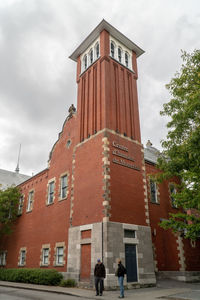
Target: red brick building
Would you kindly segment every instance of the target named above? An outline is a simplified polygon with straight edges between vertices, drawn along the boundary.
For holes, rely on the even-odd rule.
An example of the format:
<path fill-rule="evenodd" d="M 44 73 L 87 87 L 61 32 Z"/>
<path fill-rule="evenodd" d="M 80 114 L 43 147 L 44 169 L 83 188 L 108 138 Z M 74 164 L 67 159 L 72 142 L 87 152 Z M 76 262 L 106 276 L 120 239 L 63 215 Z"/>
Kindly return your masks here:
<path fill-rule="evenodd" d="M 7 268 L 26 267 L 53 268 L 78 281 L 93 280 L 93 271 L 97 258 L 102 258 L 106 267 L 107 275 L 104 286 L 113 287 L 117 285 L 115 274 L 116 259 L 121 258 L 127 268 L 127 285 L 137 285 L 156 284 L 155 273 L 184 280 L 200 275 L 196 271 L 200 271 L 199 242 L 193 245 L 168 231 L 163 230 L 157 225 L 162 218 L 168 218 L 169 212 L 177 211 L 170 196 L 174 187 L 172 182 L 165 182 L 158 186 L 150 180 L 149 175 L 158 171 L 155 166 L 158 152 L 149 142 L 145 150 L 141 144 L 137 89 L 137 58 L 145 52 L 107 22 L 103 20 L 80 45 L 70 57 L 77 63 L 77 78 L 78 91 L 77 112 L 72 105 L 58 138 L 50 153 L 48 168 L 19 185 L 23 194 L 19 207 L 19 217 L 12 235 L 2 240 L 0 246 L 0 264 Z"/>

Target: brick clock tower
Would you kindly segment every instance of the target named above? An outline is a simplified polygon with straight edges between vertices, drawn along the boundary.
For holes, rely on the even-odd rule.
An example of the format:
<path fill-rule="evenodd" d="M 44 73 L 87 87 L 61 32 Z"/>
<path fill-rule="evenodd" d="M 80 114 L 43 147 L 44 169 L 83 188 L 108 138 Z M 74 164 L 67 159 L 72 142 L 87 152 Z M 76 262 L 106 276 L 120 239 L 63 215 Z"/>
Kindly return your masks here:
<path fill-rule="evenodd" d="M 77 107 L 77 143 L 73 151 L 71 196 L 70 223 L 68 243 L 68 250 L 67 271 L 70 276 L 82 281 L 92 280 L 94 266 L 98 258 L 102 259 L 106 267 L 107 274 L 104 286 L 116 286 L 115 270 L 116 266 L 116 259 L 120 258 L 127 268 L 127 284 L 155 284 L 155 278 L 153 260 L 151 234 L 149 223 L 149 217 L 143 148 L 141 144 L 138 106 L 137 83 L 137 59 L 144 51 L 107 22 L 103 20 L 69 57 L 77 63 L 78 102 Z"/>

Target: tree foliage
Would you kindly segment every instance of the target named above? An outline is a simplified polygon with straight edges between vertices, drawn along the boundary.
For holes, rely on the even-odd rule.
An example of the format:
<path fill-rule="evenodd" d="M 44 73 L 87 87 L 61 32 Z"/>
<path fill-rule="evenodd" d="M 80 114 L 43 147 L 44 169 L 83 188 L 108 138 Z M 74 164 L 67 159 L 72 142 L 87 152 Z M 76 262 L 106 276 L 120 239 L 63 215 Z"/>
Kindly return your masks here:
<path fill-rule="evenodd" d="M 0 237 L 4 234 L 10 234 L 12 231 L 13 224 L 17 217 L 18 211 L 19 200 L 21 195 L 18 187 L 11 186 L 13 187 L 9 187 L 5 190 L 0 190 Z"/>
<path fill-rule="evenodd" d="M 163 110 L 160 114 L 171 118 L 167 125 L 168 131 L 166 140 L 162 141 L 162 146 L 164 150 L 158 161 L 158 166 L 163 172 L 159 177 L 160 181 L 176 176 L 180 178 L 180 183 L 177 187 L 177 193 L 173 195 L 176 204 L 179 209 L 176 214 L 171 214 L 169 220 L 164 221 L 160 224 L 164 229 L 171 228 L 174 232 L 183 231 L 185 237 L 195 240 L 200 236 L 200 50 L 196 50 L 192 53 L 182 52 L 183 63 L 180 72 L 177 72 L 171 82 L 166 86 L 172 97 L 170 101 L 163 106 Z"/>

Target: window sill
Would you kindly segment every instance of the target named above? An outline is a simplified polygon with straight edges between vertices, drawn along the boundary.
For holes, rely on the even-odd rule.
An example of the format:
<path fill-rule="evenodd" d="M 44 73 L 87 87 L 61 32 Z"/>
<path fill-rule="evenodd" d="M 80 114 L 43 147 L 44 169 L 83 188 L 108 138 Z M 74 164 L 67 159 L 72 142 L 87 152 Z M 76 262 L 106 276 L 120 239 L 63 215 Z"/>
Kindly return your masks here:
<path fill-rule="evenodd" d="M 128 67 L 122 63 L 120 62 L 118 62 L 120 61 L 110 55 L 109 57 L 113 60 L 118 63 L 125 68 L 134 74 L 135 74 L 135 71 L 133 70 L 129 67 Z"/>
<path fill-rule="evenodd" d="M 46 203 L 46 206 L 50 206 L 54 204 L 54 202 L 50 203 Z"/>
<path fill-rule="evenodd" d="M 27 265 L 23 264 L 25 265 L 18 264 L 18 267 L 25 267 Z"/>
<path fill-rule="evenodd" d="M 65 200 L 69 197 L 67 196 L 63 198 L 59 198 L 58 201 L 61 202 L 64 200 Z"/>
<path fill-rule="evenodd" d="M 55 264 L 54 267 L 64 267 L 64 264 Z"/>
<path fill-rule="evenodd" d="M 154 202 L 150 201 L 151 204 L 160 205 L 160 203 L 158 202 Z"/>
<path fill-rule="evenodd" d="M 93 63 L 92 63 L 85 69 L 78 75 L 81 76 L 92 66 L 102 57 L 100 55 L 98 58 L 93 61 Z"/>
<path fill-rule="evenodd" d="M 47 267 L 45 268 L 49 267 L 49 264 L 41 264 L 40 267 L 42 268 L 44 268 Z"/>

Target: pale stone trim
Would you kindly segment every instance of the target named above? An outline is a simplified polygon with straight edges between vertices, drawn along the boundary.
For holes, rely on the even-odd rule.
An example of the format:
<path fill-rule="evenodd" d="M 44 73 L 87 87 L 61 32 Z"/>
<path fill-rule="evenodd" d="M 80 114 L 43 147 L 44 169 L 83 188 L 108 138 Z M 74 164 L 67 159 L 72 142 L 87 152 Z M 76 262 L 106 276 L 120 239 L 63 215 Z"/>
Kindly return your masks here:
<path fill-rule="evenodd" d="M 146 172 L 145 162 L 144 158 L 144 154 L 143 145 L 141 151 L 143 155 L 142 156 L 142 166 L 143 178 L 143 182 L 144 198 L 144 204 L 146 220 L 145 220 L 147 225 L 150 226 L 149 210 L 148 195 L 147 187 Z"/>
<path fill-rule="evenodd" d="M 92 230 L 93 226 L 93 224 L 88 224 L 86 225 L 81 225 L 80 227 L 80 231 Z"/>
<path fill-rule="evenodd" d="M 58 242 L 55 244 L 54 251 L 54 258 L 53 265 L 56 266 L 64 266 L 66 262 L 65 260 L 66 256 L 66 247 L 65 242 Z M 63 247 L 63 263 L 61 264 L 57 264 L 57 248 L 59 247 Z"/>
<path fill-rule="evenodd" d="M 125 223 L 123 223 L 123 228 L 125 229 L 136 230 L 137 232 L 138 228 L 138 225 L 129 224 Z"/>
<path fill-rule="evenodd" d="M 27 205 L 26 212 L 31 212 L 33 209 L 34 199 L 35 193 L 35 189 L 30 189 L 32 190 L 29 190 L 28 194 Z M 29 203 L 29 197 L 30 193 L 32 193 L 33 191 L 33 196 L 31 206 L 29 210 L 28 211 Z"/>
<path fill-rule="evenodd" d="M 86 239 L 81 239 L 80 243 L 81 245 L 86 244 L 91 244 L 91 238 L 84 238 Z"/>
<path fill-rule="evenodd" d="M 157 250 L 154 244 L 152 243 L 153 256 L 154 260 L 154 268 L 155 272 L 158 272 L 158 267 L 157 264 L 158 266 L 157 255 L 156 250 Z"/>
<path fill-rule="evenodd" d="M 70 176 L 69 171 L 67 171 L 61 174 L 60 175 L 59 181 L 58 192 L 59 190 L 58 195 L 58 201 L 62 201 L 68 198 L 69 192 L 69 180 Z M 61 196 L 61 178 L 65 176 L 67 176 L 67 190 L 66 195 L 63 199 Z M 71 186 L 71 187 L 75 187 L 73 186 L 75 185 Z"/>
<path fill-rule="evenodd" d="M 71 192 L 70 207 L 70 226 L 72 226 L 73 210 L 74 202 L 73 204 L 74 200 L 74 183 L 75 179 L 74 175 L 75 169 L 75 161 L 76 163 L 75 157 L 76 147 L 74 147 L 72 158 L 72 167 L 71 182 Z"/>
<path fill-rule="evenodd" d="M 19 201 L 18 210 L 17 214 L 20 215 L 22 215 L 24 206 L 24 203 L 25 195 L 23 194 L 22 193 Z M 20 208 L 20 201 L 22 198 L 22 202 L 21 209 Z"/>
<path fill-rule="evenodd" d="M 126 244 L 139 244 L 139 240 L 136 238 L 123 238 L 123 243 Z"/>
<path fill-rule="evenodd" d="M 180 266 L 179 271 L 185 271 L 186 267 L 185 262 L 185 258 L 184 247 L 182 239 L 179 234 L 177 237 L 177 238 L 176 242 L 178 246 L 177 246 L 179 261 Z"/>
<path fill-rule="evenodd" d="M 50 255 L 51 251 L 50 244 L 43 244 L 41 250 L 40 260 L 40 264 L 38 265 L 43 266 L 49 266 L 50 262 L 51 254 Z M 49 249 L 48 262 L 49 263 L 45 264 L 43 262 L 43 249 Z"/>
<path fill-rule="evenodd" d="M 109 154 L 110 150 L 109 145 L 110 144 L 108 139 L 107 137 L 103 137 L 102 139 L 103 145 L 102 144 L 103 152 L 102 151 L 103 157 L 102 159 L 103 163 L 103 174 L 102 172 L 103 180 L 103 186 L 102 188 L 104 192 L 103 197 L 104 199 L 102 203 L 103 207 L 104 207 L 103 212 L 104 213 L 103 222 L 108 222 L 111 215 L 110 214 L 110 208 L 111 210 L 110 201 L 110 196 L 109 198 L 110 190 L 110 169 L 107 167 L 110 165 L 109 156 L 110 156 Z"/>
<path fill-rule="evenodd" d="M 55 196 L 56 186 L 56 177 L 52 178 L 47 182 L 47 191 L 46 195 L 47 193 L 46 200 L 46 205 L 48 206 L 53 204 L 55 200 Z M 52 203 L 48 203 L 49 191 L 49 184 L 51 183 L 54 182 L 54 187 L 53 202 Z"/>
<path fill-rule="evenodd" d="M 158 184 L 156 182 L 156 202 L 152 202 L 151 199 L 151 194 L 150 179 L 151 179 L 149 175 L 147 176 L 148 178 L 147 180 L 148 184 L 147 182 L 149 193 L 149 199 L 152 204 L 160 204 L 160 189 Z"/>
<path fill-rule="evenodd" d="M 6 264 L 7 252 L 9 251 L 5 250 L 0 250 L 0 255 L 4 254 L 3 255 L 3 261 L 1 265 L 0 263 L 0 268 L 2 266 L 6 266 Z"/>
<path fill-rule="evenodd" d="M 141 143 L 136 140 L 134 140 L 128 137 L 126 137 L 122 134 L 120 133 L 116 133 L 115 131 L 108 128 L 105 128 L 99 131 L 95 134 L 90 136 L 89 140 L 90 138 L 90 140 L 101 134 L 105 132 L 108 132 L 121 137 L 125 139 L 126 140 L 130 141 L 135 144 L 142 146 L 144 146 Z M 85 139 L 85 140 L 81 142 L 75 146 L 75 149 L 88 141 L 88 139 Z"/>
<path fill-rule="evenodd" d="M 26 265 L 27 251 L 27 247 L 21 247 L 19 251 L 18 262 L 18 266 L 25 266 Z M 24 251 L 25 251 L 25 259 L 24 264 L 21 264 L 21 252 Z"/>

